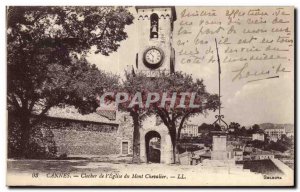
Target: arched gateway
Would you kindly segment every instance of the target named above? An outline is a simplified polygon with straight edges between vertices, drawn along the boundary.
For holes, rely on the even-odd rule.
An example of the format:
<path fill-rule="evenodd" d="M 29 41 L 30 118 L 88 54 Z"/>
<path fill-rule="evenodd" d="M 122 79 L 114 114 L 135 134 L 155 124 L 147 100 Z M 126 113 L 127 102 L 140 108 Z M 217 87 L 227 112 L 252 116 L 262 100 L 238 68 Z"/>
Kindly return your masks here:
<path fill-rule="evenodd" d="M 147 163 L 160 163 L 161 155 L 161 137 L 158 132 L 154 131 L 149 131 L 145 136 L 146 155 Z"/>
<path fill-rule="evenodd" d="M 167 127 L 166 127 L 162 124 L 157 125 L 155 117 L 149 117 L 144 121 L 140 130 L 140 157 L 142 162 L 151 163 L 158 163 L 169 164 L 173 162 L 171 137 L 169 135 Z"/>

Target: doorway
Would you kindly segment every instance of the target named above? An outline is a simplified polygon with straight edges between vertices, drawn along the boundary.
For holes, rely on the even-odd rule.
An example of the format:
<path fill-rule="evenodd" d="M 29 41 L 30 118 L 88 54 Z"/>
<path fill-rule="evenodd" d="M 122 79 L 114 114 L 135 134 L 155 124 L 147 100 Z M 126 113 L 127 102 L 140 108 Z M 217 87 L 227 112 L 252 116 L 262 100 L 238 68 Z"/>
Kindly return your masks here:
<path fill-rule="evenodd" d="M 160 163 L 161 159 L 161 137 L 159 133 L 155 131 L 150 131 L 145 135 L 146 151 L 147 163 Z"/>

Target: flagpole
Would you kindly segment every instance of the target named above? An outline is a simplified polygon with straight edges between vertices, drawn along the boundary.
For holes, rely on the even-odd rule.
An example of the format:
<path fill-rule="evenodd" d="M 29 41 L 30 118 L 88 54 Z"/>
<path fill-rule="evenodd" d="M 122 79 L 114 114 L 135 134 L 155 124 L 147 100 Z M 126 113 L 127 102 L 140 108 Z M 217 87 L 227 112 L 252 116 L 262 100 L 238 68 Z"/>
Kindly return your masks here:
<path fill-rule="evenodd" d="M 221 71 L 220 62 L 218 50 L 217 41 L 215 37 L 216 50 L 217 54 L 218 69 L 218 73 L 219 87 L 219 117 L 221 114 L 221 83 L 220 79 Z M 218 120 L 219 122 L 219 126 L 221 122 L 221 121 L 220 117 Z"/>
<path fill-rule="evenodd" d="M 224 116 L 224 115 L 221 114 L 221 78 L 220 80 L 221 76 L 221 68 L 219 54 L 218 50 L 218 46 L 216 38 L 215 39 L 216 48 L 217 56 L 218 68 L 218 72 L 219 88 L 219 114 L 215 116 L 217 119 L 213 124 L 217 123 L 218 122 L 219 122 L 219 126 L 221 126 L 221 122 L 223 122 L 226 126 L 226 131 L 228 128 L 228 124 L 223 120 Z"/>

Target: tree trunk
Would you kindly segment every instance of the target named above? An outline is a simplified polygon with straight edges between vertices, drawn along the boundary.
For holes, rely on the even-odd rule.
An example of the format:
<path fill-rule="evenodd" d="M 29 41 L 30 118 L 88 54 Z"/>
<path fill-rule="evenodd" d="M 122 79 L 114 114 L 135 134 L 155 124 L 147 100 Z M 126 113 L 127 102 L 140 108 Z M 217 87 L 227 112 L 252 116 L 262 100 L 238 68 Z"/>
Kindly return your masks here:
<path fill-rule="evenodd" d="M 179 156 L 179 152 L 176 140 L 175 140 L 174 144 L 172 141 L 173 153 L 173 163 L 175 164 L 180 163 Z"/>
<path fill-rule="evenodd" d="M 178 129 L 177 135 L 176 138 L 176 143 L 175 147 L 177 156 L 177 163 L 181 164 L 179 155 L 179 151 L 180 137 L 182 126 L 183 122 Z"/>
<path fill-rule="evenodd" d="M 176 164 L 176 148 L 174 144 L 173 145 L 173 163 Z"/>
<path fill-rule="evenodd" d="M 139 133 L 140 128 L 140 124 L 139 115 L 137 113 L 133 113 L 132 111 L 131 115 L 133 119 L 133 124 L 134 128 L 133 135 L 133 157 L 132 162 L 136 164 L 139 164 L 140 162 L 140 131 Z"/>
<path fill-rule="evenodd" d="M 174 132 L 173 130 L 170 134 L 172 143 L 173 153 L 173 163 L 176 164 L 177 162 L 177 154 L 176 139 L 176 129 Z"/>
<path fill-rule="evenodd" d="M 30 145 L 29 147 L 30 141 L 30 133 L 31 129 L 30 124 L 30 117 L 28 115 L 24 114 L 23 116 L 20 116 L 20 124 L 21 130 L 20 128 L 21 134 L 21 138 L 20 142 L 21 146 L 20 151 L 20 157 L 25 158 L 29 158 L 30 156 Z"/>
<path fill-rule="evenodd" d="M 175 146 L 176 152 L 176 156 L 177 158 L 176 163 L 181 164 L 180 160 L 179 151 L 179 147 L 178 149 L 179 146 L 177 142 L 176 143 L 176 148 Z"/>

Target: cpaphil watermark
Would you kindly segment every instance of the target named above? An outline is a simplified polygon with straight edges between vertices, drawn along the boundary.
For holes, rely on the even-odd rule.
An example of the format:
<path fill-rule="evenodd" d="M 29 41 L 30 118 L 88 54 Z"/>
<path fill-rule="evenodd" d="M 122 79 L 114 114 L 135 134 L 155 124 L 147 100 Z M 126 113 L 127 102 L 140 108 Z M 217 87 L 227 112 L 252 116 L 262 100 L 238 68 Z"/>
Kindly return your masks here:
<path fill-rule="evenodd" d="M 98 98 L 100 107 L 99 110 L 103 109 L 104 110 L 109 110 L 107 109 L 116 110 L 121 106 L 124 108 L 134 108 L 138 107 L 140 109 L 145 109 L 153 107 L 164 108 L 168 110 L 173 109 L 196 109 L 201 107 L 204 99 L 199 97 L 196 92 L 159 92 L 161 93 L 155 92 L 141 92 L 136 92 L 135 94 L 124 92 L 107 92 L 103 94 Z"/>

